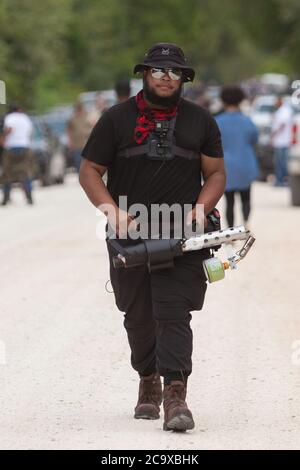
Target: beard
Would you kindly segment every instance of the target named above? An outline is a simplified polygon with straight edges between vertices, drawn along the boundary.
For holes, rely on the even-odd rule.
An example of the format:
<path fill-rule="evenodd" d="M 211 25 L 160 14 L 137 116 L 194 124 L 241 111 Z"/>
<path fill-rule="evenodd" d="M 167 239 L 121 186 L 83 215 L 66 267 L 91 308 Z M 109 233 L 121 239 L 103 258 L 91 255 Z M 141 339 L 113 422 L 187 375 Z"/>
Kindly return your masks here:
<path fill-rule="evenodd" d="M 158 105 L 166 108 L 170 108 L 175 106 L 178 104 L 182 91 L 183 84 L 181 83 L 180 87 L 172 93 L 172 95 L 166 97 L 162 97 L 158 95 L 157 94 L 149 85 L 147 80 L 146 77 L 143 77 L 143 88 L 144 98 L 146 98 L 150 103 L 154 105 Z"/>

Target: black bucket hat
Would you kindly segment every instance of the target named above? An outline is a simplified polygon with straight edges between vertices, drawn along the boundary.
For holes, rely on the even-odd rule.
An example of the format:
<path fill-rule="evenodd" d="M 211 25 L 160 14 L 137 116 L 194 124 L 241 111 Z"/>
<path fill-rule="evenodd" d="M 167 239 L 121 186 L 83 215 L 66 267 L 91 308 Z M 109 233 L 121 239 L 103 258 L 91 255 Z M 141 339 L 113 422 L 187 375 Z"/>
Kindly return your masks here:
<path fill-rule="evenodd" d="M 145 55 L 144 62 L 139 64 L 135 65 L 134 69 L 134 73 L 141 72 L 147 67 L 176 68 L 180 68 L 183 72 L 183 82 L 189 82 L 193 81 L 195 75 L 195 71 L 190 67 L 185 64 L 187 60 L 184 54 L 182 49 L 175 44 L 169 43 L 157 43 L 152 46 Z"/>

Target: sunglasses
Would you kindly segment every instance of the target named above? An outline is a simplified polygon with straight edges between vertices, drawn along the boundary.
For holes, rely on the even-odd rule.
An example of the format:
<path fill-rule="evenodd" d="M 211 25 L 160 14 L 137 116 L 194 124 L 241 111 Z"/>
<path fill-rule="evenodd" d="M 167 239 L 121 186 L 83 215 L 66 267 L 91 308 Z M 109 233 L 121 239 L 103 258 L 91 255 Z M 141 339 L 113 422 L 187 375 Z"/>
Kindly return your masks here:
<path fill-rule="evenodd" d="M 170 79 L 173 80 L 180 80 L 182 77 L 182 70 L 180 69 L 166 68 L 151 68 L 150 71 L 152 77 L 156 79 L 160 79 L 167 73 Z"/>

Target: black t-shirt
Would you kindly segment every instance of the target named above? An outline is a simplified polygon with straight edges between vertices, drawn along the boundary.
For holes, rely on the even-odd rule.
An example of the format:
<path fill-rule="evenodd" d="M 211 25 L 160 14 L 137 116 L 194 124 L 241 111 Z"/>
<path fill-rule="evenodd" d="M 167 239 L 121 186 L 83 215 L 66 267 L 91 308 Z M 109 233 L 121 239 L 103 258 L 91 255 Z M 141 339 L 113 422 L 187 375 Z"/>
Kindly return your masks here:
<path fill-rule="evenodd" d="M 195 204 L 201 189 L 201 173 L 200 154 L 202 153 L 213 158 L 223 157 L 223 153 L 220 132 L 215 120 L 208 111 L 184 99 L 180 99 L 174 133 L 177 146 L 197 151 L 200 159 L 189 159 L 177 156 L 173 159 L 162 162 L 149 159 L 145 156 L 137 156 L 128 158 L 116 155 L 118 151 L 138 145 L 134 140 L 134 132 L 138 111 L 134 96 L 123 103 L 114 106 L 104 113 L 95 126 L 82 152 L 83 157 L 98 164 L 108 167 L 108 174 L 107 187 L 114 200 L 118 204 L 119 196 L 127 196 L 128 208 L 134 203 L 153 204 Z"/>

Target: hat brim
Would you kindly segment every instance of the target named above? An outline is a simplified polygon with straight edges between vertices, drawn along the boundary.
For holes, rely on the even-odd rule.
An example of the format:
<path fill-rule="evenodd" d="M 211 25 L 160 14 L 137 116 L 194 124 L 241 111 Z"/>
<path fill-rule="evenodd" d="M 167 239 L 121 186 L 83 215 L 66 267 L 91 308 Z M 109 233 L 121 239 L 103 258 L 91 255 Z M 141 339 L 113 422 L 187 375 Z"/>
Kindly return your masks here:
<path fill-rule="evenodd" d="M 140 63 L 135 65 L 133 72 L 136 73 L 141 72 L 145 69 L 150 67 L 175 68 L 180 69 L 184 72 L 183 75 L 183 81 L 186 82 L 192 82 L 194 79 L 195 75 L 195 71 L 191 68 L 187 66 L 183 66 L 178 64 L 178 63 L 170 61 L 165 61 L 161 62 L 157 61 L 158 62 L 144 63 Z"/>

